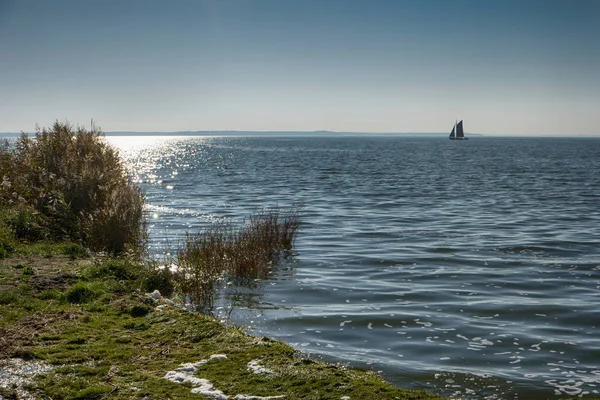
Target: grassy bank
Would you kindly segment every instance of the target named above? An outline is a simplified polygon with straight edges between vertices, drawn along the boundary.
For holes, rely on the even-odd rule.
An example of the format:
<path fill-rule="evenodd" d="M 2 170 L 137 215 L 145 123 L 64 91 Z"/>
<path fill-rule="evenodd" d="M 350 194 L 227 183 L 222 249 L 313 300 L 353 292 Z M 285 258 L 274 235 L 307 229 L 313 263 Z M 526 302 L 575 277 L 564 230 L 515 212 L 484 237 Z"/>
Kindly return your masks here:
<path fill-rule="evenodd" d="M 27 392 L 32 398 L 61 399 L 137 398 L 144 399 L 169 399 L 202 398 L 202 393 L 209 398 L 240 398 L 331 399 L 440 399 L 435 394 L 403 390 L 388 384 L 372 373 L 311 360 L 280 341 L 246 335 L 242 329 L 224 325 L 209 316 L 183 311 L 165 298 L 147 295 L 146 290 L 153 273 L 139 261 L 86 255 L 86 251 L 78 245 L 53 245 L 37 244 L 17 247 L 11 256 L 0 261 L 0 370 L 11 371 L 12 381 L 6 379 L 0 386 L 0 398 L 23 398 Z M 15 383 L 19 374 L 26 378 L 25 366 L 42 372 Z"/>

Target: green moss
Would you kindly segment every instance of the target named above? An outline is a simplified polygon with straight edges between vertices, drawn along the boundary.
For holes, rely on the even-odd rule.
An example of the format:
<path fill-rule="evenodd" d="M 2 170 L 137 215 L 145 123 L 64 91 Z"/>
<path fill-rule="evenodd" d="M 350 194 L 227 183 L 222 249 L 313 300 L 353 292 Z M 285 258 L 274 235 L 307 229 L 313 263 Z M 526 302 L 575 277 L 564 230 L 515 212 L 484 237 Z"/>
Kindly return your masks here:
<path fill-rule="evenodd" d="M 0 242 L 0 260 L 5 258 L 9 256 L 14 250 L 14 246 L 10 243 L 4 242 Z"/>
<path fill-rule="evenodd" d="M 366 398 L 389 399 L 442 399 L 434 394 L 403 390 L 387 384 L 376 375 L 365 371 L 354 370 L 305 358 L 285 343 L 275 340 L 249 336 L 241 328 L 226 326 L 205 315 L 188 313 L 172 307 L 157 310 L 147 304 L 144 294 L 136 292 L 137 279 L 127 279 L 119 284 L 119 277 L 129 277 L 130 268 L 118 260 L 90 263 L 83 260 L 64 262 L 50 267 L 45 259 L 28 258 L 27 265 L 35 267 L 36 273 L 27 285 L 23 284 L 22 268 L 0 268 L 0 282 L 15 289 L 0 292 L 0 318 L 11 343 L 17 342 L 12 349 L 1 349 L 0 357 L 17 356 L 32 358 L 54 366 L 51 372 L 37 376 L 27 389 L 36 397 L 57 399 L 96 398 L 132 399 L 197 398 L 189 384 L 177 384 L 164 379 L 165 374 L 185 363 L 207 359 L 214 354 L 227 354 L 227 359 L 213 360 L 198 369 L 195 376 L 211 380 L 216 388 L 233 397 L 237 394 L 262 395 L 285 395 L 287 399 L 339 399 L 346 395 L 356 399 Z M 248 362 L 260 359 L 260 365 L 271 370 L 271 374 L 255 374 L 248 369 Z M 36 285 L 46 282 L 71 285 L 61 290 L 48 288 L 38 291 Z M 73 276 L 73 280 L 50 279 L 50 277 Z M 115 291 L 116 283 L 128 291 Z"/>
<path fill-rule="evenodd" d="M 61 300 L 63 297 L 63 293 L 57 290 L 53 289 L 49 290 L 46 290 L 38 294 L 39 299 L 44 300 Z"/>
<path fill-rule="evenodd" d="M 22 273 L 24 276 L 33 275 L 35 274 L 35 270 L 31 267 L 29 266 L 27 266 L 23 268 Z"/>
<path fill-rule="evenodd" d="M 79 244 L 73 243 L 66 243 L 68 244 L 61 245 L 59 248 L 62 254 L 68 255 L 72 257 L 73 258 L 78 258 L 85 257 L 88 255 L 88 251 L 86 248 Z"/>
<path fill-rule="evenodd" d="M 18 393 L 14 390 L 8 388 L 4 388 L 0 387 L 0 398 L 10 400 L 16 400 L 20 399 Z"/>
<path fill-rule="evenodd" d="M 35 257 L 40 256 L 48 258 L 51 258 L 55 256 L 64 255 L 68 256 L 71 260 L 79 258 L 84 258 L 89 256 L 88 251 L 84 247 L 79 244 L 70 242 L 57 242 L 41 240 L 34 242 L 15 242 L 11 254 L 13 256 L 33 256 Z"/>
<path fill-rule="evenodd" d="M 122 259 L 113 259 L 109 259 L 98 262 L 84 271 L 84 276 L 90 279 L 99 278 L 115 278 L 119 280 L 131 280 L 136 278 L 136 273 L 140 268 L 137 264 L 130 259 L 126 258 Z"/>
<path fill-rule="evenodd" d="M 80 391 L 72 398 L 75 400 L 85 400 L 89 399 L 89 400 L 101 398 L 108 394 L 112 390 L 111 386 L 103 385 L 101 386 L 93 386 Z"/>
<path fill-rule="evenodd" d="M 18 298 L 15 292 L 0 292 L 0 305 L 8 305 L 12 303 L 16 302 L 17 298 Z"/>
<path fill-rule="evenodd" d="M 155 265 L 151 264 L 143 270 L 140 285 L 142 290 L 146 292 L 152 292 L 157 289 L 163 296 L 171 296 L 174 291 L 173 278 L 171 272 L 166 268 L 159 268 Z"/>
<path fill-rule="evenodd" d="M 77 284 L 68 289 L 65 295 L 66 300 L 70 303 L 77 304 L 86 303 L 98 298 L 99 292 L 90 285 L 85 283 L 77 283 Z"/>
<path fill-rule="evenodd" d="M 135 318 L 136 317 L 142 317 L 147 315 L 151 310 L 149 307 L 142 305 L 137 305 L 131 308 L 130 315 Z"/>

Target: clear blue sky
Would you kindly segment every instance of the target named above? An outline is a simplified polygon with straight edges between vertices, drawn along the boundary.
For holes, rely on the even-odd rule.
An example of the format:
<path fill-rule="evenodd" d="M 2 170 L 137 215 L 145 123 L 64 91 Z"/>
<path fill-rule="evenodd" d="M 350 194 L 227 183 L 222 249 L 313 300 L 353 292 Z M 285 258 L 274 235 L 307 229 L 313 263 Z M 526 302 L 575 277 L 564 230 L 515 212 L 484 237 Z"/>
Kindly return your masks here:
<path fill-rule="evenodd" d="M 448 132 L 456 118 L 465 120 L 466 131 L 494 134 L 600 134 L 600 1 L 594 0 L 355 0 L 101 0 L 0 0 L 0 132 L 32 131 L 37 123 L 44 127 L 59 119 L 87 125 L 92 117 L 106 131 L 251 130 L 322 130 L 374 132 Z"/>

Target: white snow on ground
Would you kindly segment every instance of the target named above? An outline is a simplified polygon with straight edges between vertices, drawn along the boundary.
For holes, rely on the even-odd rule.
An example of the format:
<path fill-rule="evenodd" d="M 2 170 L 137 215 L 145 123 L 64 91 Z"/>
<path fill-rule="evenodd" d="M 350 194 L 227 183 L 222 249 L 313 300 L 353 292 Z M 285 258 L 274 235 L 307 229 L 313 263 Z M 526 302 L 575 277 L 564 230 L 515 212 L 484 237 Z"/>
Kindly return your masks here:
<path fill-rule="evenodd" d="M 193 393 L 201 394 L 210 398 L 221 400 L 226 400 L 230 398 L 219 390 L 215 389 L 211 382 L 206 379 L 197 378 L 192 376 L 186 372 L 182 372 L 170 371 L 163 377 L 166 379 L 176 383 L 190 383 L 195 387 L 190 391 Z"/>
<path fill-rule="evenodd" d="M 214 354 L 208 359 L 204 359 L 194 363 L 182 363 L 180 368 L 178 368 L 173 371 L 168 371 L 164 378 L 176 383 L 190 383 L 194 387 L 190 392 L 204 395 L 204 396 L 218 400 L 226 400 L 230 398 L 219 390 L 215 389 L 211 382 L 208 380 L 195 377 L 192 375 L 197 372 L 197 367 L 205 364 L 212 360 L 227 358 L 225 354 Z"/>
<path fill-rule="evenodd" d="M 267 368 L 262 367 L 259 363 L 262 360 L 258 359 L 257 359 L 250 361 L 247 365 L 248 369 L 252 371 L 253 373 L 258 374 L 271 374 L 274 372 L 273 371 Z"/>
<path fill-rule="evenodd" d="M 30 383 L 34 376 L 45 373 L 51 370 L 53 367 L 40 361 L 36 361 L 34 360 L 28 361 L 18 358 L 0 360 L 0 387 L 9 389 L 12 388 L 16 391 L 20 399 L 34 399 L 31 395 L 24 390 L 24 386 Z"/>
<path fill-rule="evenodd" d="M 194 363 L 186 363 L 180 364 L 182 366 L 174 371 L 180 372 L 191 373 L 195 373 L 198 367 L 203 365 L 214 359 L 223 359 L 227 358 L 227 356 L 223 354 L 214 354 L 216 355 L 211 355 L 209 359 L 204 359 Z"/>
<path fill-rule="evenodd" d="M 282 399 L 287 397 L 283 395 L 262 397 L 251 395 L 239 394 L 232 398 L 226 395 L 221 391 L 215 388 L 213 384 L 209 380 L 193 376 L 197 371 L 197 367 L 201 366 L 215 359 L 224 359 L 228 357 L 223 354 L 211 355 L 209 359 L 204 359 L 197 362 L 180 364 L 180 367 L 172 371 L 168 371 L 163 378 L 176 383 L 190 383 L 193 387 L 190 393 L 201 394 L 211 399 L 220 400 L 267 400 Z M 257 373 L 272 373 L 272 371 L 263 368 L 257 365 L 259 360 L 253 360 L 248 364 L 248 368 L 251 368 L 249 364 L 256 363 L 256 367 L 270 372 L 254 372 Z"/>
<path fill-rule="evenodd" d="M 155 301 L 158 302 L 161 297 L 161 293 L 157 290 L 155 290 L 151 293 L 147 293 L 146 296 L 146 297 Z"/>

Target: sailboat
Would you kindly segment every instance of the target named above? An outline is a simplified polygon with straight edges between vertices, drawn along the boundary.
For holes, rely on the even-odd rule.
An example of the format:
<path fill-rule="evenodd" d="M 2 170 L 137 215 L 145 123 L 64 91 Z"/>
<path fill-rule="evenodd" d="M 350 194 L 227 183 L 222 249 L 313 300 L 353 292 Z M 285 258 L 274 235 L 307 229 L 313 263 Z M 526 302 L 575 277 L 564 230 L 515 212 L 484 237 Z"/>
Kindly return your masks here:
<path fill-rule="evenodd" d="M 450 141 L 451 140 L 468 140 L 469 138 L 464 136 L 463 123 L 462 119 L 459 123 L 455 123 L 449 136 Z"/>

